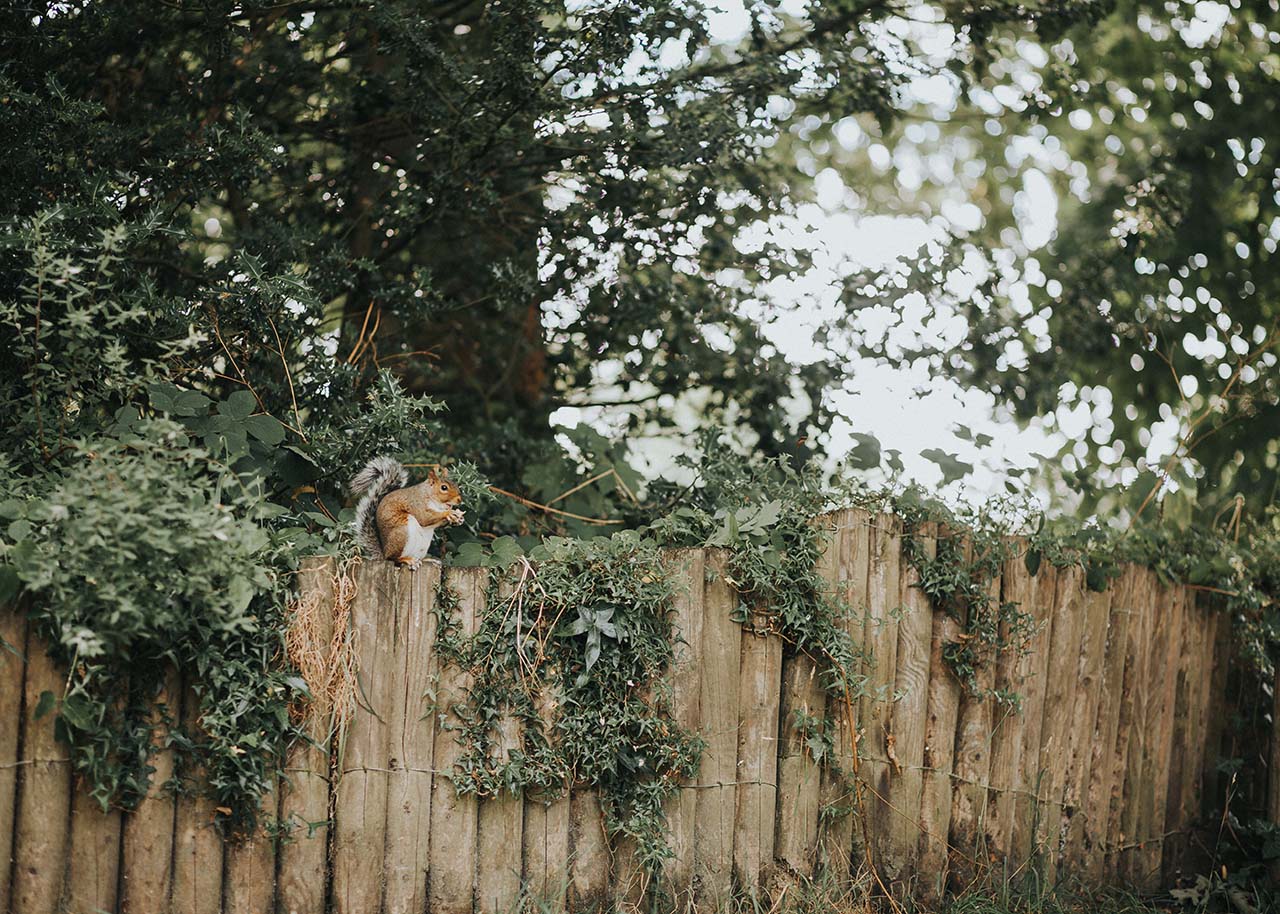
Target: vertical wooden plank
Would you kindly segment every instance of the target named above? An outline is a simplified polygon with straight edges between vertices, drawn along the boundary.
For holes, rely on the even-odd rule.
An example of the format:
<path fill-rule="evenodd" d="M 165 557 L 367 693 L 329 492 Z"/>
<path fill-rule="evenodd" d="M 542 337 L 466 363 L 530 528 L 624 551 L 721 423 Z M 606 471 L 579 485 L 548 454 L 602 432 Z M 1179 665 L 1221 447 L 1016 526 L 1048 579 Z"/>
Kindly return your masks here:
<path fill-rule="evenodd" d="M 40 717 L 35 716 L 43 694 L 47 692 L 59 699 L 63 694 L 64 676 L 47 653 L 44 640 L 31 631 L 28 639 L 22 720 L 23 727 L 19 765 L 18 806 L 15 825 L 12 908 L 21 914 L 52 914 L 57 908 L 63 883 L 69 838 L 71 768 L 68 747 L 55 738 L 54 722 L 56 715 L 52 706 Z"/>
<path fill-rule="evenodd" d="M 1041 738 L 1044 722 L 1046 687 L 1053 622 L 1052 609 L 1056 600 L 1059 571 L 1044 562 L 1035 577 L 1034 599 L 1028 610 L 1032 613 L 1034 632 L 1027 647 L 1025 673 L 1019 691 L 1021 711 L 1014 725 L 1024 743 L 1014 788 L 1014 815 L 1009 862 L 1013 868 L 1020 868 L 1030 860 L 1036 848 L 1037 825 L 1044 811 L 1039 802 L 1044 788 L 1042 777 L 1044 770 L 1040 760 Z"/>
<path fill-rule="evenodd" d="M 179 698 L 181 694 L 177 670 L 170 668 L 153 700 L 152 724 L 155 728 L 150 763 L 154 769 L 146 796 L 126 818 L 123 825 L 120 884 L 121 911 L 125 914 L 147 914 L 164 910 L 170 904 L 174 827 L 175 801 L 165 786 L 174 774 L 174 754 L 163 722 L 180 713 Z"/>
<path fill-rule="evenodd" d="M 386 884 L 384 904 L 386 914 L 419 914 L 426 908 L 434 757 L 433 686 L 437 665 L 435 653 L 437 592 L 441 582 L 440 564 L 426 561 L 401 588 L 396 613 L 395 666 L 396 674 L 391 704 L 386 843 Z"/>
<path fill-rule="evenodd" d="M 1065 792 L 1063 798 L 1064 829 L 1066 842 L 1061 864 L 1063 872 L 1077 878 L 1083 875 L 1087 853 L 1085 841 L 1089 784 L 1093 768 L 1093 751 L 1098 742 L 1097 730 L 1098 708 L 1103 690 L 1104 668 L 1112 599 L 1112 589 L 1101 592 L 1088 591 L 1084 596 L 1084 609 L 1079 664 L 1077 669 L 1078 697 L 1072 708 Z"/>
<path fill-rule="evenodd" d="M 1193 595 L 1181 586 L 1177 586 L 1181 622 L 1172 633 L 1171 654 L 1175 661 L 1168 674 L 1173 680 L 1173 708 L 1170 720 L 1171 746 L 1165 804 L 1165 817 L 1161 885 L 1172 884 L 1185 859 L 1190 844 L 1188 830 L 1198 808 L 1198 801 L 1191 780 L 1195 767 L 1193 746 L 1191 742 L 1194 725 L 1192 719 L 1198 669 L 1193 659 L 1204 633 Z"/>
<path fill-rule="evenodd" d="M 1161 587 L 1160 605 L 1157 610 L 1149 688 L 1154 700 L 1148 719 L 1151 737 L 1148 742 L 1150 753 L 1147 763 L 1148 782 L 1144 786 L 1140 838 L 1142 843 L 1138 886 L 1148 891 L 1160 888 L 1166 827 L 1167 800 L 1173 742 L 1173 720 L 1176 698 L 1178 660 L 1181 650 L 1180 632 L 1183 628 L 1185 611 L 1184 587 Z"/>
<path fill-rule="evenodd" d="M 928 680 L 922 767 L 922 794 L 920 808 L 919 881 L 924 901 L 935 904 L 941 900 L 947 884 L 951 856 L 948 844 L 953 806 L 953 775 L 960 705 L 963 686 L 946 661 L 944 651 L 948 644 L 959 642 L 964 632 L 962 620 L 944 609 L 930 608 L 932 619 L 928 663 Z M 940 530 L 938 536 L 955 536 L 954 531 Z"/>
<path fill-rule="evenodd" d="M 815 661 L 807 655 L 797 654 L 783 659 L 780 729 L 781 734 L 778 781 L 776 856 L 788 869 L 806 877 L 812 875 L 818 835 L 819 797 L 821 767 L 807 745 L 808 728 L 819 725 L 827 696 L 821 686 Z"/>
<path fill-rule="evenodd" d="M 202 766 L 181 772 L 186 790 L 176 798 L 172 903 L 173 914 L 219 914 L 222 908 L 223 844 L 221 836 L 215 826 L 216 812 L 214 800 L 203 790 L 204 772 Z M 183 727 L 193 738 L 199 731 L 199 696 L 189 685 L 183 692 L 182 711 Z"/>
<path fill-rule="evenodd" d="M 993 707 L 989 756 L 989 776 L 990 794 L 984 828 L 977 835 L 985 839 L 987 855 L 1006 864 L 1013 849 L 1013 834 L 1019 776 L 1025 741 L 1022 720 L 1016 705 L 1006 698 Z M 1026 568 L 1026 541 L 1014 538 L 1010 544 L 1010 552 L 1001 569 L 1001 600 L 1022 613 L 1032 614 L 1035 601 L 1035 582 Z M 1026 651 L 1016 648 L 1001 652 L 996 661 L 995 686 L 997 693 L 1004 696 L 1021 695 L 1032 670 L 1032 658 Z M 1001 634 L 1007 638 L 1010 632 L 1007 625 L 1001 627 Z"/>
<path fill-rule="evenodd" d="M 1228 717 L 1226 711 L 1227 679 L 1232 657 L 1231 619 L 1218 607 L 1210 603 L 1214 624 L 1214 636 L 1207 706 L 1204 745 L 1202 797 L 1202 815 L 1208 819 L 1225 806 L 1224 792 L 1218 769 L 1218 761 L 1222 754 L 1222 743 Z"/>
<path fill-rule="evenodd" d="M 327 849 L 329 828 L 330 742 L 333 709 L 321 705 L 313 709 L 306 725 L 307 742 L 301 742 L 290 749 L 280 787 L 280 817 L 282 824 L 290 829 L 288 839 L 279 844 L 278 908 L 284 914 L 324 914 L 327 879 Z M 316 617 L 315 648 L 332 661 L 335 566 L 331 558 L 304 559 L 298 579 L 300 601 L 313 602 L 320 610 Z"/>
<path fill-rule="evenodd" d="M 1047 659 L 1038 767 L 1033 781 L 1038 797 L 1032 853 L 1037 857 L 1046 884 L 1055 885 L 1060 855 L 1065 839 L 1064 801 L 1070 753 L 1070 734 L 1077 703 L 1084 703 L 1078 689 L 1082 633 L 1085 621 L 1084 576 L 1081 568 L 1074 566 L 1058 570 L 1049 610 L 1051 619 L 1050 640 L 1045 644 Z"/>
<path fill-rule="evenodd" d="M 436 713 L 434 717 L 434 766 L 441 774 L 433 779 L 431 796 L 429 861 L 431 874 L 428 889 L 429 905 L 433 914 L 472 914 L 478 834 L 478 802 L 473 794 L 459 795 L 449 775 L 466 750 L 458 733 L 461 725 L 456 709 L 466 698 L 473 681 L 472 674 L 441 659 L 438 663 L 439 673 Z M 465 639 L 474 637 L 484 613 L 487 599 L 488 573 L 484 568 L 449 568 L 445 576 L 445 583 L 457 597 L 458 637 Z"/>
<path fill-rule="evenodd" d="M 742 631 L 732 617 L 739 598 L 726 580 L 728 556 L 724 550 L 707 550 L 705 558 L 707 572 L 704 596 L 701 701 L 701 735 L 706 743 L 699 772 L 695 830 L 697 853 L 695 879 L 699 887 L 698 905 L 718 909 L 727 905 L 731 897 L 736 781 L 739 683 Z"/>
<path fill-rule="evenodd" d="M 508 914 L 516 910 L 520 895 L 522 866 L 523 798 L 518 794 L 505 792 L 498 796 L 481 798 L 478 805 L 478 858 L 476 907 L 480 914 Z M 492 752 L 497 764 L 506 764 L 521 747 L 520 723 L 513 715 L 505 715 L 497 726 L 497 736 Z"/>
<path fill-rule="evenodd" d="M 26 720 L 23 708 L 26 638 L 26 619 L 17 606 L 0 606 L 0 720 L 12 722 L 0 728 L 0 911 L 10 911 L 11 876 L 13 869 L 13 842 L 17 797 L 16 792 L 20 753 L 20 735 Z"/>
<path fill-rule="evenodd" d="M 96 914 L 101 911 L 114 911 L 117 903 L 122 819 L 118 809 L 104 809 L 82 784 L 77 784 L 72 795 L 70 841 L 67 881 L 63 906 L 67 914 Z"/>
<path fill-rule="evenodd" d="M 251 833 L 228 842 L 225 854 L 225 877 L 223 889 L 223 914 L 275 914 L 276 841 L 274 831 L 278 809 L 278 794 L 273 780 L 271 789 L 261 796 L 258 826 Z"/>
<path fill-rule="evenodd" d="M 1085 805 L 1083 834 L 1081 840 L 1084 865 L 1080 874 L 1089 885 L 1102 884 L 1108 848 L 1110 811 L 1120 774 L 1116 746 L 1119 733 L 1125 663 L 1128 646 L 1133 595 L 1137 580 L 1137 569 L 1126 565 L 1120 576 L 1112 585 L 1104 663 L 1090 762 L 1091 772 Z"/>
<path fill-rule="evenodd" d="M 668 550 L 664 556 L 676 587 L 672 615 L 673 658 L 668 672 L 673 722 L 691 732 L 701 729 L 701 698 L 703 667 L 704 592 L 706 571 L 703 551 L 699 549 Z M 691 905 L 696 848 L 695 833 L 698 793 L 693 784 L 685 784 L 665 805 L 670 845 L 673 853 L 663 870 L 664 882 L 677 911 Z"/>
<path fill-rule="evenodd" d="M 738 781 L 734 827 L 734 873 L 737 886 L 751 897 L 760 897 L 773 863 L 776 814 L 778 744 L 782 659 L 782 639 L 776 632 L 767 607 L 754 607 L 748 625 L 741 637 L 739 716 L 737 747 Z"/>
<path fill-rule="evenodd" d="M 848 672 L 852 678 L 847 684 L 847 694 L 828 696 L 826 717 L 833 725 L 834 766 L 822 766 L 820 789 L 818 862 L 827 879 L 839 888 L 849 886 L 854 863 L 855 832 L 862 829 L 857 796 L 858 757 L 857 734 L 862 722 L 860 707 L 867 666 L 861 657 L 865 650 L 870 540 L 870 516 L 866 511 L 854 509 L 838 512 L 833 517 L 835 527 L 823 558 L 824 578 L 828 576 L 834 593 L 845 602 L 848 610 L 845 624 L 858 659 Z"/>
<path fill-rule="evenodd" d="M 1117 777 L 1109 821 L 1109 849 L 1107 867 L 1108 878 L 1132 882 L 1134 846 L 1139 809 L 1138 795 L 1145 777 L 1143 761 L 1146 752 L 1147 732 L 1146 728 L 1147 706 L 1146 667 L 1151 651 L 1152 618 L 1154 614 L 1154 577 L 1148 569 L 1139 569 L 1131 599 L 1131 617 L 1116 743 Z"/>
<path fill-rule="evenodd" d="M 339 748 L 334 806 L 332 877 L 332 904 L 335 914 L 366 914 L 380 910 L 382 898 L 389 749 L 389 717 L 394 669 L 394 613 L 399 576 L 415 573 L 398 570 L 392 563 L 365 560 L 356 574 L 356 593 L 351 611 L 357 679 L 356 702 L 343 743 Z"/>
<path fill-rule="evenodd" d="M 525 889 L 541 911 L 560 912 L 566 909 L 569 876 L 571 799 L 566 793 L 553 797 L 542 798 L 526 795 L 523 817 L 523 868 Z"/>
<path fill-rule="evenodd" d="M 950 884 L 959 892 L 969 889 L 978 879 L 985 867 L 988 850 L 986 832 L 992 795 L 987 788 L 991 775 L 995 704 L 992 694 L 996 686 L 997 668 L 1009 651 L 990 656 L 976 671 L 972 689 L 962 689 L 958 708 L 953 764 L 955 776 L 952 795 Z M 997 573 L 989 583 L 987 593 L 990 608 L 995 611 L 1001 603 L 1002 574 Z M 972 558 L 972 543 L 965 543 L 965 556 Z M 1017 549 L 1015 544 L 1006 544 L 1011 553 Z"/>
<path fill-rule="evenodd" d="M 597 789 L 574 789 L 570 796 L 570 861 L 569 910 L 575 912 L 590 912 L 607 910 L 610 905 L 610 853 L 609 840 L 605 830 L 600 798 Z"/>
<path fill-rule="evenodd" d="M 894 812 L 889 805 L 891 782 L 894 776 L 895 740 L 891 725 L 897 662 L 899 613 L 901 601 L 900 576 L 901 547 L 900 522 L 896 517 L 882 514 L 873 518 L 870 542 L 866 644 L 869 649 L 869 690 L 863 708 L 860 773 L 869 793 L 866 801 L 867 831 L 870 836 L 873 865 L 883 872 L 891 863 L 891 845 Z"/>
<path fill-rule="evenodd" d="M 896 883 L 934 880 L 919 873 L 917 863 L 923 831 L 922 813 L 923 771 L 929 708 L 930 660 L 932 644 L 933 612 L 929 597 L 919 588 L 920 574 L 906 554 L 904 543 L 900 557 L 898 604 L 901 608 L 893 691 L 896 699 L 890 708 L 886 751 L 890 759 L 888 789 L 887 852 L 882 859 L 881 877 Z M 937 524 L 925 523 L 912 534 L 926 561 L 936 555 Z M 955 721 L 952 716 L 947 730 L 948 757 L 953 747 Z M 939 839 L 945 846 L 946 832 L 945 827 Z M 949 760 L 943 776 L 949 782 Z"/>

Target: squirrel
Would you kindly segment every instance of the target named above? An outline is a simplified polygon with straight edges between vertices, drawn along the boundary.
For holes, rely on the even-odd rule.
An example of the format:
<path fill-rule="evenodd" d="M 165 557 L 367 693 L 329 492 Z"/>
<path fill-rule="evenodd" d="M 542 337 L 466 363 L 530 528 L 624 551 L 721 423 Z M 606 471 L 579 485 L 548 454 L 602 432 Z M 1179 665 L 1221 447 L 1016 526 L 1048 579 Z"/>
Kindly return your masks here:
<path fill-rule="evenodd" d="M 408 486 L 408 472 L 400 462 L 390 457 L 379 457 L 372 460 L 349 482 L 352 492 L 362 496 L 357 506 L 354 525 L 358 541 L 368 555 L 393 561 L 412 570 L 417 569 L 430 547 L 439 526 L 462 524 L 464 513 L 456 507 L 462 500 L 456 485 L 449 481 L 447 469 L 431 470 L 426 480 L 413 486 Z"/>

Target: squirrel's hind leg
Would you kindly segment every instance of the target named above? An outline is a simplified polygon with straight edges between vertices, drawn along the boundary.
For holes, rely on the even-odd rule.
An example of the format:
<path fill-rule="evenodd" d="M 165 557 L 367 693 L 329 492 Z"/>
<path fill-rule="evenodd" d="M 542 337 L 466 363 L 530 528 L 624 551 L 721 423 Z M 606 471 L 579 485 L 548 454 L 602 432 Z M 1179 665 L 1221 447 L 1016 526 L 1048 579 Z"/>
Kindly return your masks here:
<path fill-rule="evenodd" d="M 384 548 L 384 557 L 388 560 L 404 563 L 406 560 L 403 555 L 408 539 L 407 524 L 384 525 L 380 530 Z"/>

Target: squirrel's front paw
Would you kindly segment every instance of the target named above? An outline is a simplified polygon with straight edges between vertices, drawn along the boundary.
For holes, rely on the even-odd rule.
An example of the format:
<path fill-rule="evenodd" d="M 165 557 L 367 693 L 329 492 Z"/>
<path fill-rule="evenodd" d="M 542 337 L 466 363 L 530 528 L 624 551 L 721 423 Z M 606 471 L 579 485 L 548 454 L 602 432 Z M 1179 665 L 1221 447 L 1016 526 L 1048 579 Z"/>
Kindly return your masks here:
<path fill-rule="evenodd" d="M 465 517 L 464 512 L 459 509 L 452 509 L 449 513 L 448 518 L 448 522 L 453 525 L 460 525 L 464 523 Z"/>

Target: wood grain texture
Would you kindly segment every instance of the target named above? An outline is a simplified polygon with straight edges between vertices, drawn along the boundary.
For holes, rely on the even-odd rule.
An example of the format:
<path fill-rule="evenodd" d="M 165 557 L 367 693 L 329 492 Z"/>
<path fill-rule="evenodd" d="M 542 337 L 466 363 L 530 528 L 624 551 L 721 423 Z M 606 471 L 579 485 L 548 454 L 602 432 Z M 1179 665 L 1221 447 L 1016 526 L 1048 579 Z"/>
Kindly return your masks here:
<path fill-rule="evenodd" d="M 483 863 L 477 868 L 476 909 L 483 914 L 506 914 L 515 910 L 520 894 L 522 867 L 523 800 L 520 796 L 505 792 L 499 796 L 481 798 L 478 807 L 477 859 Z M 507 715 L 499 722 L 492 754 L 497 764 L 506 764 L 521 745 L 520 724 L 514 716 Z"/>
<path fill-rule="evenodd" d="M 117 905 L 122 821 L 121 812 L 115 808 L 104 810 L 82 785 L 77 785 L 72 796 L 68 873 L 62 905 L 67 914 L 96 914 L 101 911 L 114 911 Z"/>
<path fill-rule="evenodd" d="M 827 719 L 833 723 L 833 749 L 836 766 L 823 766 L 820 781 L 818 863 L 822 876 L 841 889 L 850 885 L 852 871 L 862 864 L 865 850 L 860 839 L 863 825 L 857 792 L 858 758 L 858 732 L 862 725 L 861 708 L 867 667 L 865 663 L 870 539 L 870 516 L 866 511 L 851 509 L 832 514 L 834 529 L 823 557 L 822 574 L 829 581 L 834 595 L 844 602 L 847 615 L 844 621 L 855 656 L 843 694 L 827 696 Z"/>
<path fill-rule="evenodd" d="M 523 869 L 525 889 L 540 908 L 553 912 L 566 911 L 569 879 L 571 802 L 568 794 L 544 799 L 526 796 L 523 815 Z"/>
<path fill-rule="evenodd" d="M 714 907 L 726 906 L 731 896 L 736 785 L 739 684 L 742 633 L 740 625 L 731 618 L 739 599 L 726 579 L 728 556 L 723 550 L 708 550 L 705 559 L 707 571 L 704 598 L 700 735 L 705 742 L 699 774 L 695 828 L 696 859 L 695 879 L 699 886 L 698 904 Z"/>
<path fill-rule="evenodd" d="M 274 834 L 278 809 L 278 796 L 274 784 L 272 790 L 262 796 L 258 827 L 250 834 L 228 842 L 225 853 L 225 875 L 223 889 L 223 914 L 275 914 L 276 839 Z"/>
<path fill-rule="evenodd" d="M 738 783 L 736 797 L 733 869 L 736 885 L 750 897 L 760 897 L 767 884 L 773 863 L 776 814 L 779 717 L 782 662 L 782 639 L 775 633 L 767 608 L 757 608 L 742 634 L 739 679 L 739 712 L 737 750 Z"/>
<path fill-rule="evenodd" d="M 953 761 L 954 770 L 950 832 L 951 858 L 948 876 L 951 886 L 958 891 L 968 890 L 976 883 L 984 870 L 988 854 L 987 827 L 993 794 L 987 788 L 991 774 L 995 700 L 991 697 L 996 685 L 997 669 L 1004 655 L 998 654 L 987 658 L 976 670 L 973 689 L 961 689 L 958 711 Z M 988 584 L 987 597 L 991 608 L 999 607 L 1001 599 L 1002 577 L 998 572 Z M 972 558 L 972 542 L 965 542 L 963 553 L 967 560 Z"/>
<path fill-rule="evenodd" d="M 338 751 L 332 848 L 332 904 L 335 914 L 363 914 L 380 909 L 382 900 L 390 739 L 389 721 L 393 690 L 395 609 L 401 576 L 414 573 L 397 569 L 392 563 L 365 559 L 356 573 L 357 591 L 351 608 L 350 623 L 353 630 L 357 675 L 356 707 Z"/>
<path fill-rule="evenodd" d="M 282 914 L 324 914 L 327 882 L 327 848 L 329 833 L 330 751 L 332 722 L 330 709 L 323 708 L 306 721 L 306 733 L 310 742 L 301 742 L 289 750 L 280 787 L 280 821 L 289 830 L 288 839 L 280 842 L 278 849 L 279 861 L 278 907 Z M 304 560 L 298 578 L 300 600 L 317 601 L 321 610 L 313 633 L 317 643 L 312 647 L 328 656 L 332 644 L 334 603 L 334 563 L 332 559 L 322 557 Z"/>
<path fill-rule="evenodd" d="M 1058 569 L 1051 607 L 1051 640 L 1044 645 L 1048 653 L 1045 677 L 1039 759 L 1034 782 L 1039 803 L 1035 816 L 1035 835 L 1032 851 L 1047 885 L 1055 885 L 1061 851 L 1065 843 L 1067 819 L 1064 813 L 1064 800 L 1069 769 L 1071 728 L 1080 702 L 1078 673 L 1080 665 L 1082 632 L 1085 624 L 1084 574 L 1081 568 L 1073 567 Z"/>
<path fill-rule="evenodd" d="M 930 608 L 931 620 L 928 666 L 928 680 L 922 764 L 922 793 L 920 807 L 918 883 L 922 898 L 928 902 L 936 902 L 942 898 L 948 882 L 951 857 L 949 841 L 953 799 L 952 773 L 955 766 L 956 737 L 963 686 L 945 659 L 944 650 L 947 645 L 960 642 L 963 631 L 962 621 L 944 608 Z M 938 530 L 938 537 L 955 535 L 950 531 Z"/>
<path fill-rule="evenodd" d="M 898 518 L 882 514 L 873 518 L 870 538 L 866 643 L 868 647 L 868 688 L 863 711 L 859 774 L 869 793 L 866 799 L 866 831 L 870 835 L 872 863 L 879 870 L 892 872 L 894 812 L 890 804 L 891 785 L 896 773 L 891 758 L 897 755 L 894 746 L 896 738 L 891 729 L 896 677 L 899 619 L 901 604 L 900 572 L 901 564 L 901 526 Z"/>
<path fill-rule="evenodd" d="M 23 709 L 26 639 L 26 617 L 14 606 L 0 606 L 0 720 L 13 723 L 0 727 L 0 911 L 10 911 L 10 895 L 13 864 L 13 843 L 17 796 L 16 791 L 21 754 L 20 739 L 26 719 Z"/>
<path fill-rule="evenodd" d="M 1137 885 L 1150 892 L 1160 887 L 1166 831 L 1167 800 L 1174 741 L 1174 717 L 1182 630 L 1185 626 L 1186 590 L 1180 586 L 1161 586 L 1161 598 L 1157 607 L 1149 686 L 1154 705 L 1148 718 L 1151 736 L 1147 766 L 1148 782 L 1144 785 L 1139 839 L 1142 843 Z"/>
<path fill-rule="evenodd" d="M 1043 808 L 1041 804 L 1044 768 L 1041 763 L 1040 752 L 1045 710 L 1046 685 L 1053 623 L 1052 609 L 1057 596 L 1058 569 L 1050 567 L 1044 562 L 1035 577 L 1034 597 L 1028 609 L 1032 615 L 1034 632 L 1027 646 L 1025 676 L 1020 683 L 1021 712 L 1018 719 L 1024 746 L 1014 786 L 1014 814 L 1008 863 L 1015 869 L 1029 864 L 1036 852 L 1037 827 Z"/>
<path fill-rule="evenodd" d="M 573 789 L 570 799 L 570 879 L 568 905 L 571 912 L 601 911 L 607 909 L 611 901 L 610 868 L 610 843 L 605 829 L 599 793 L 593 789 Z"/>
<path fill-rule="evenodd" d="M 705 610 L 704 596 L 706 571 L 703 550 L 697 549 L 667 550 L 665 557 L 675 588 L 672 618 L 673 658 L 668 671 L 671 694 L 672 721 L 691 733 L 701 730 L 701 700 L 703 669 L 703 630 Z M 698 790 L 686 785 L 664 804 L 672 856 L 664 867 L 664 881 L 678 910 L 692 903 L 696 848 L 695 832 L 698 800 Z"/>
<path fill-rule="evenodd" d="M 1155 583 L 1153 574 L 1148 569 L 1137 569 L 1131 595 L 1129 635 L 1125 659 L 1115 751 L 1117 770 L 1108 828 L 1108 860 L 1104 877 L 1109 881 L 1119 879 L 1131 882 L 1134 869 L 1132 862 L 1139 811 L 1139 794 L 1144 777 L 1143 764 L 1147 740 L 1147 699 L 1146 676 L 1155 608 L 1150 601 L 1154 599 Z"/>
<path fill-rule="evenodd" d="M 177 670 L 170 669 L 153 699 L 152 725 L 155 729 L 150 763 L 153 768 L 147 793 L 135 809 L 125 817 L 122 836 L 120 887 L 120 906 L 123 914 L 147 914 L 164 909 L 171 901 L 175 800 L 164 787 L 174 774 L 174 752 L 168 745 L 168 736 L 163 723 L 166 717 L 179 715 L 181 689 Z"/>
<path fill-rule="evenodd" d="M 818 674 L 818 667 L 813 659 L 802 653 L 783 660 L 778 771 L 777 828 L 775 852 L 778 860 L 787 870 L 805 876 L 812 875 L 818 836 L 819 798 L 821 767 L 807 743 L 808 730 L 821 721 L 826 699 Z"/>
<path fill-rule="evenodd" d="M 1117 747 L 1126 655 L 1129 649 L 1129 632 L 1134 588 L 1137 581 L 1137 570 L 1132 566 L 1125 566 L 1110 592 L 1109 616 L 1100 694 L 1095 720 L 1094 737 L 1090 759 L 1091 772 L 1085 805 L 1081 840 L 1085 861 L 1081 876 L 1093 885 L 1102 882 L 1109 842 L 1109 823 L 1113 801 L 1119 801 L 1116 794 L 1121 775 Z"/>
<path fill-rule="evenodd" d="M 71 770 L 67 745 L 55 738 L 55 711 L 51 710 L 37 718 L 36 713 L 42 695 L 47 692 L 60 699 L 63 694 L 64 674 L 47 654 L 43 640 L 31 633 L 27 646 L 27 668 L 24 685 L 18 795 L 14 839 L 14 860 L 11 902 L 14 911 L 20 914 L 53 914 L 59 902 L 65 873 L 69 836 Z"/>
<path fill-rule="evenodd" d="M 466 750 L 460 741 L 461 720 L 456 710 L 466 698 L 473 679 L 471 674 L 441 659 L 438 663 L 439 672 L 433 730 L 434 767 L 442 773 L 433 778 L 431 791 L 428 900 L 432 914 L 470 914 L 473 908 L 478 840 L 478 801 L 474 794 L 459 794 L 448 775 Z M 464 639 L 474 637 L 486 609 L 488 573 L 484 568 L 459 567 L 448 569 L 444 581 L 457 598 L 457 636 Z"/>
<path fill-rule="evenodd" d="M 425 562 L 401 588 L 396 608 L 395 675 L 389 724 L 390 734 L 386 840 L 386 884 L 384 902 L 385 914 L 417 914 L 426 907 L 430 849 L 435 732 L 432 712 L 437 665 L 435 655 L 437 590 L 441 584 L 441 570 L 438 563 Z"/>
<path fill-rule="evenodd" d="M 990 794 L 983 828 L 977 832 L 986 846 L 978 850 L 985 862 L 988 857 L 998 864 L 991 875 L 998 880 L 1007 867 L 1013 847 L 1014 823 L 1020 779 L 1019 775 L 1026 742 L 1022 730 L 1024 718 L 1011 701 L 1002 700 L 992 707 L 989 773 Z M 1010 553 L 1001 570 L 1001 601 L 1014 607 L 1021 613 L 1031 613 L 1035 599 L 1035 582 L 1027 570 L 1025 556 L 1027 547 L 1025 541 L 1016 538 L 1010 545 Z M 1020 694 L 1032 670 L 1032 659 L 1019 650 L 1004 650 L 996 657 L 995 690 L 1002 695 Z M 1008 624 L 1001 625 L 1002 638 L 1007 641 L 1011 637 Z M 972 733 L 971 738 L 976 742 L 980 737 Z"/>
<path fill-rule="evenodd" d="M 1097 716 L 1102 695 L 1112 596 L 1110 590 L 1102 592 L 1089 591 L 1084 596 L 1083 626 L 1080 635 L 1081 646 L 1076 674 L 1078 682 L 1077 700 L 1072 705 L 1066 777 L 1062 808 L 1064 844 L 1060 866 L 1063 873 L 1079 878 L 1083 873 L 1090 850 L 1085 841 L 1089 784 L 1093 769 L 1094 747 L 1098 745 Z"/>
<path fill-rule="evenodd" d="M 932 874 L 926 876 L 919 871 L 917 864 L 921 840 L 924 835 L 922 816 L 925 747 L 927 739 L 933 612 L 929 598 L 920 588 L 920 574 L 904 553 L 900 558 L 898 604 L 901 610 L 898 626 L 894 687 L 895 700 L 889 710 L 889 731 L 892 741 L 885 749 L 892 748 L 887 796 L 890 813 L 886 822 L 889 852 L 882 857 L 881 877 L 908 889 L 935 881 Z M 910 534 L 927 560 L 936 556 L 937 525 L 927 522 Z M 948 756 L 953 748 L 955 722 L 952 717 L 947 731 Z M 944 845 L 947 833 L 945 826 L 939 837 Z"/>
<path fill-rule="evenodd" d="M 223 841 L 215 825 L 216 811 L 214 800 L 203 789 L 204 770 L 198 767 L 181 771 L 185 790 L 176 800 L 174 838 L 174 862 L 172 896 L 173 914 L 220 914 L 222 907 L 223 883 Z M 190 734 L 198 733 L 200 696 L 189 685 L 183 692 L 182 717 L 184 727 Z M 322 868 L 320 879 L 323 887 L 326 877 Z"/>

